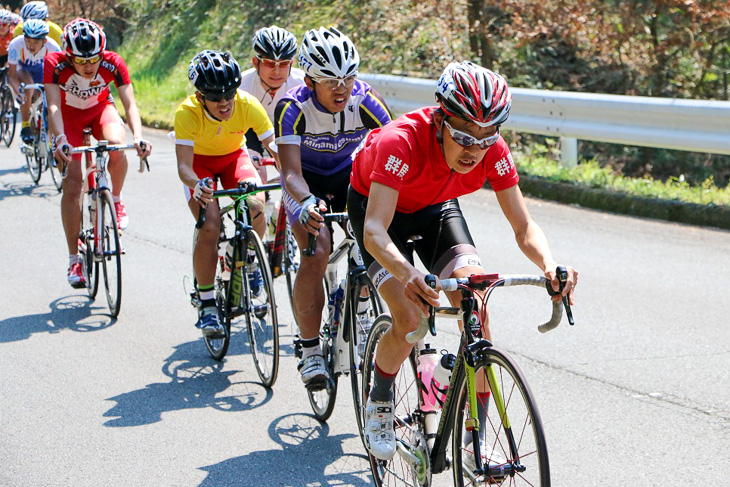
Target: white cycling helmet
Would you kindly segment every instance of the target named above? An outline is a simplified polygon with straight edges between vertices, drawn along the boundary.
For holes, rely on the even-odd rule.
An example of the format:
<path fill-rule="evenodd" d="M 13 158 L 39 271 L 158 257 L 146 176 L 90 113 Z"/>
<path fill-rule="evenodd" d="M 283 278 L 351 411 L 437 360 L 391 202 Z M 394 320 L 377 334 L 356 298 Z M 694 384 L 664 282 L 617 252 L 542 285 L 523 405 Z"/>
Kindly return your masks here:
<path fill-rule="evenodd" d="M 0 23 L 2 23 L 9 24 L 13 22 L 13 13 L 4 9 L 0 9 Z"/>
<path fill-rule="evenodd" d="M 23 33 L 25 37 L 33 39 L 44 39 L 49 34 L 50 30 L 47 22 L 43 20 L 37 19 L 27 19 L 23 24 Z"/>
<path fill-rule="evenodd" d="M 481 127 L 499 125 L 506 121 L 509 115 L 512 100 L 510 91 L 506 81 L 503 77 L 487 69 L 467 61 L 459 63 L 450 63 L 445 69 L 438 82 L 436 93 L 436 99 L 446 114 L 474 123 Z"/>
<path fill-rule="evenodd" d="M 31 1 L 26 4 L 21 8 L 20 15 L 23 21 L 30 19 L 36 19 L 45 20 L 48 16 L 49 11 L 47 6 L 44 1 Z"/>
<path fill-rule="evenodd" d="M 100 54 L 105 50 L 106 44 L 106 38 L 102 28 L 94 22 L 83 18 L 77 18 L 68 23 L 64 28 L 63 34 L 63 38 L 65 50 L 68 55 L 76 57 L 87 58 Z"/>
<path fill-rule="evenodd" d="M 357 74 L 360 60 L 357 51 L 349 38 L 333 27 L 328 28 L 320 27 L 319 30 L 310 30 L 304 35 L 299 54 L 299 65 L 310 78 L 343 78 Z"/>
<path fill-rule="evenodd" d="M 258 57 L 276 60 L 290 60 L 294 58 L 298 47 L 296 38 L 293 34 L 282 28 L 272 25 L 272 26 L 259 29 L 255 34 L 253 38 L 253 48 Z"/>

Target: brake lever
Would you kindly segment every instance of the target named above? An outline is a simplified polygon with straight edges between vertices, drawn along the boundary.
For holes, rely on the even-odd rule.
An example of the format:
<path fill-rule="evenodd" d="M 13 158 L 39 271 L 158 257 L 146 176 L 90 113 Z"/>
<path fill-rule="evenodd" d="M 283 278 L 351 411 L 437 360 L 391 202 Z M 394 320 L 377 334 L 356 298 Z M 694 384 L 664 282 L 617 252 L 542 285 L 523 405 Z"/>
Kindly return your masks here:
<path fill-rule="evenodd" d="M 556 270 L 557 277 L 560 283 L 559 287 L 561 295 L 564 288 L 568 278 L 568 274 L 566 266 L 558 266 Z M 562 302 L 566 311 L 567 318 L 570 325 L 573 326 L 574 322 L 568 296 L 567 295 L 561 297 Z"/>
<path fill-rule="evenodd" d="M 428 316 L 429 323 L 429 330 L 432 336 L 436 336 L 435 321 L 435 310 L 433 306 L 429 306 L 429 318 Z M 436 276 L 432 274 L 425 275 L 425 281 L 432 289 L 436 289 L 437 280 Z"/>

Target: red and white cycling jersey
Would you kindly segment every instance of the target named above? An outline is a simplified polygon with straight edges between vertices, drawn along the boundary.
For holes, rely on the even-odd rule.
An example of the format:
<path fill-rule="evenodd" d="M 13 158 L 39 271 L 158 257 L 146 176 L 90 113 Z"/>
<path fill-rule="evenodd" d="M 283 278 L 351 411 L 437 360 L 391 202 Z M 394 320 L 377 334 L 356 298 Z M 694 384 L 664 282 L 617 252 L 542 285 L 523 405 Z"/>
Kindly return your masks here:
<path fill-rule="evenodd" d="M 494 145 L 490 147 L 476 168 L 465 174 L 453 172 L 447 164 L 436 136 L 436 127 L 431 118 L 436 107 L 427 107 L 405 114 L 387 125 L 372 131 L 354 154 L 351 178 L 351 187 L 363 196 L 369 196 L 371 183 L 375 181 L 399 191 L 396 211 L 403 213 L 412 213 L 431 205 L 449 200 L 478 190 L 488 181 L 496 192 L 518 184 L 519 177 L 506 142 L 500 137 Z"/>
<path fill-rule="evenodd" d="M 118 88 L 131 83 L 127 67 L 121 56 L 111 51 L 104 51 L 96 76 L 89 80 L 76 73 L 70 61 L 66 57 L 64 51 L 50 54 L 45 58 L 44 71 L 44 84 L 59 84 L 62 94 L 62 107 L 68 106 L 80 109 L 87 109 L 102 103 L 108 103 L 112 102 L 109 86 L 113 81 Z"/>

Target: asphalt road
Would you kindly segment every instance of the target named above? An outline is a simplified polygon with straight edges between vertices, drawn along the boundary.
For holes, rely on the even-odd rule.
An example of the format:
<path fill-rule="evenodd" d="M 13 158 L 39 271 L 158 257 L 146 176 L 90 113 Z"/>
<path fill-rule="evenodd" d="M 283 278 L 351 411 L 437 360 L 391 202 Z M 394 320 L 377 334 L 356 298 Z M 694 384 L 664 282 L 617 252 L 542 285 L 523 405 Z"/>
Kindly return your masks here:
<path fill-rule="evenodd" d="M 235 334 L 229 355 L 221 364 L 210 359 L 194 323 L 196 316 L 183 291 L 183 277 L 190 274 L 193 219 L 186 206 L 170 140 L 162 132 L 145 131 L 154 144 L 151 173 L 137 174 L 134 160 L 124 192 L 131 224 L 124 238 L 122 310 L 118 320 L 111 320 L 102 294 L 94 301 L 66 284 L 67 255 L 60 220 L 60 199 L 47 172 L 37 187 L 31 183 L 16 143 L 0 150 L 0 249 L 3 260 L 0 287 L 0 486 L 370 486 L 369 470 L 355 426 L 347 379 L 343 380 L 334 415 L 327 424 L 319 424 L 311 415 L 304 389 L 296 373 L 290 338 L 291 314 L 282 282 L 277 282 L 283 353 L 278 381 L 271 392 L 259 386 L 244 334 Z M 573 328 L 565 325 L 544 336 L 534 328 L 549 312 L 547 301 L 539 289 L 500 289 L 492 300 L 492 320 L 496 343 L 517 357 L 538 399 L 548 439 L 554 485 L 569 487 L 620 485 L 724 485 L 730 476 L 730 297 L 730 232 L 620 216 L 529 199 L 529 210 L 547 233 L 557 259 L 581 270 Z M 491 191 L 482 191 L 461 200 L 487 270 L 502 273 L 533 273 L 537 270 L 520 253 Z M 439 336 L 443 346 L 454 347 L 456 333 L 447 326 Z M 451 485 L 450 472 L 434 478 L 434 485 Z"/>

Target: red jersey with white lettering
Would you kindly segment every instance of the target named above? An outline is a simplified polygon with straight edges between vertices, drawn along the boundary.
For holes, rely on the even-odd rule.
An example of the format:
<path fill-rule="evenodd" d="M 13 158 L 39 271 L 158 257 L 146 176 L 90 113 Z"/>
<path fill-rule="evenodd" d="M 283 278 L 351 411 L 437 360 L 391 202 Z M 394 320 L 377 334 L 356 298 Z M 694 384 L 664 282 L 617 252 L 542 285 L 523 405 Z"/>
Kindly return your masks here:
<path fill-rule="evenodd" d="M 131 83 L 127 67 L 121 56 L 111 51 L 104 51 L 96 76 L 89 80 L 76 73 L 71 63 L 66 57 L 65 51 L 50 54 L 45 58 L 44 71 L 44 84 L 59 84 L 62 94 L 62 107 L 68 106 L 80 109 L 87 109 L 102 103 L 112 103 L 112 97 L 108 86 L 113 82 L 118 87 Z"/>
<path fill-rule="evenodd" d="M 454 172 L 447 165 L 440 145 L 436 137 L 436 127 L 432 120 L 432 113 L 438 107 L 427 107 L 403 115 L 392 122 L 369 133 L 363 145 L 354 156 L 351 178 L 352 189 L 365 196 L 369 196 L 371 182 L 374 181 L 399 191 L 396 211 L 403 213 L 412 213 L 431 205 L 449 200 L 479 190 L 487 181 L 496 192 L 518 185 L 519 179 L 510 151 L 502 137 L 488 149 L 484 157 L 475 168 L 465 174 Z"/>

